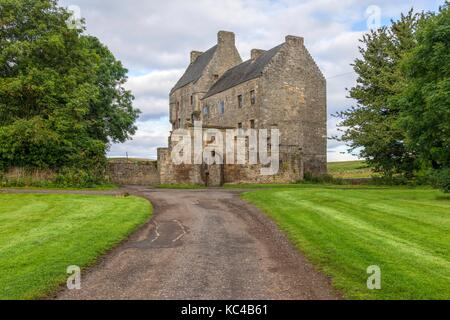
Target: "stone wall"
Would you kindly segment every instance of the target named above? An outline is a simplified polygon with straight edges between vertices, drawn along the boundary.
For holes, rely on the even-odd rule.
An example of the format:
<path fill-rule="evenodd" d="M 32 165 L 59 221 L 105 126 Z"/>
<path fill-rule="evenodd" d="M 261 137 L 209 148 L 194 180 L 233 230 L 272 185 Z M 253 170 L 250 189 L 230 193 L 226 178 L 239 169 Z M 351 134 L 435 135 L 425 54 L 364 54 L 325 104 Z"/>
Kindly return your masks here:
<path fill-rule="evenodd" d="M 325 174 L 327 170 L 327 118 L 326 81 L 304 44 L 303 39 L 299 37 L 287 36 L 285 44 L 268 66 L 261 80 L 261 90 L 264 95 L 261 110 L 261 124 L 267 127 L 276 123 L 281 133 L 281 144 L 288 146 L 298 146 L 302 159 L 305 172 L 315 175 Z"/>
<path fill-rule="evenodd" d="M 12 167 L 6 172 L 0 174 L 0 180 L 5 183 L 15 184 L 22 185 L 33 185 L 46 182 L 55 182 L 57 174 L 54 170 L 27 169 L 19 167 Z"/>
<path fill-rule="evenodd" d="M 203 100 L 203 104 L 208 107 L 209 111 L 207 115 L 203 115 L 204 125 L 213 126 L 222 126 L 238 128 L 239 122 L 244 130 L 250 128 L 250 120 L 254 120 L 255 125 L 255 129 L 260 128 L 259 123 L 259 111 L 262 98 L 259 86 L 260 78 L 251 80 L 210 97 Z M 251 105 L 250 92 L 255 90 L 256 98 L 255 104 Z M 224 101 L 225 111 L 222 115 L 219 111 L 219 102 Z M 242 106 L 239 108 L 238 96 L 242 96 Z"/>
<path fill-rule="evenodd" d="M 156 161 L 121 160 L 122 161 L 113 161 L 108 163 L 106 174 L 106 179 L 110 182 L 115 184 L 124 185 L 145 185 L 152 186 L 159 184 L 160 180 L 157 163 Z"/>
<path fill-rule="evenodd" d="M 202 178 L 200 165 L 186 164 L 178 165 L 174 165 L 171 158 L 170 150 L 167 148 L 158 148 L 158 170 L 160 178 L 160 183 L 165 185 L 172 184 L 205 184 L 205 182 Z"/>
<path fill-rule="evenodd" d="M 224 91 L 203 99 L 203 104 L 209 107 L 209 114 L 203 117 L 205 124 L 211 126 L 225 126 L 237 128 L 239 123 L 243 129 L 249 128 L 252 121 L 255 129 L 267 129 L 276 128 L 281 132 L 280 148 L 287 150 L 288 154 L 279 156 L 290 157 L 295 154 L 302 163 L 302 170 L 315 175 L 320 175 L 326 173 L 327 153 L 327 130 L 326 81 L 303 43 L 303 38 L 287 36 L 286 41 L 259 78 L 253 79 L 237 85 Z M 256 97 L 256 103 L 251 106 L 250 99 L 251 90 L 255 91 Z M 222 114 L 218 111 L 218 106 L 223 100 L 226 111 Z M 238 98 L 241 94 L 243 98 L 243 106 L 239 107 Z"/>

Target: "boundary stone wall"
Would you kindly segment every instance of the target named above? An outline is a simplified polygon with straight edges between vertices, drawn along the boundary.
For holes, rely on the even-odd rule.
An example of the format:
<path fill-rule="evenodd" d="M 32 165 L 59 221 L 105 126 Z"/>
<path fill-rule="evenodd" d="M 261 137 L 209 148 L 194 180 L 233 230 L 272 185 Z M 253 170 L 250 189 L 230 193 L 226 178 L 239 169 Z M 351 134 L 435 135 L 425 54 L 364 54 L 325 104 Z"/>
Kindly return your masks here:
<path fill-rule="evenodd" d="M 142 161 L 136 160 L 121 160 L 119 161 L 112 161 L 108 163 L 106 174 L 107 180 L 114 184 L 125 185 L 147 185 L 152 186 L 160 184 L 160 177 L 157 164 L 157 161 L 143 160 Z"/>

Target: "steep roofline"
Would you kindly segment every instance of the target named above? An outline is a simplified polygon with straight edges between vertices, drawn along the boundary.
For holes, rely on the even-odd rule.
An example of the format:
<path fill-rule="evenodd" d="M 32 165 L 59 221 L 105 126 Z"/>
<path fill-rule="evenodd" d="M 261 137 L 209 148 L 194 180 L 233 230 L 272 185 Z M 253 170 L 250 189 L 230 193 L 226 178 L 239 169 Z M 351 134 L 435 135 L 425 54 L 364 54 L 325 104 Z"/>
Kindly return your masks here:
<path fill-rule="evenodd" d="M 182 77 L 178 81 L 172 89 L 171 88 L 170 94 L 173 94 L 173 92 L 199 80 L 203 73 L 203 72 L 213 58 L 217 50 L 218 46 L 217 44 L 202 54 L 198 56 L 194 62 L 190 63 Z"/>
<path fill-rule="evenodd" d="M 261 77 L 266 67 L 272 60 L 282 47 L 283 47 L 284 43 L 283 43 L 261 54 L 258 58 L 254 60 L 250 59 L 228 70 L 209 90 L 202 100 L 223 92 L 236 86 L 254 79 Z M 233 80 L 233 76 L 237 78 Z M 235 72 L 238 74 L 233 74 Z"/>

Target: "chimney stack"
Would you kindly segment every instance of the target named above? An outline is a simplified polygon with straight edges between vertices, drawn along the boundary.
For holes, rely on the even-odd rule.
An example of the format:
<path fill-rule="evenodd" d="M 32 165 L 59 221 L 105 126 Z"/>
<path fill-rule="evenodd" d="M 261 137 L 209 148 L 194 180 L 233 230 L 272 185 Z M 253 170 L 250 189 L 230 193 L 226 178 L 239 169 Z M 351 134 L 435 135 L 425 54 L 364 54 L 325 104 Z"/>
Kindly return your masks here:
<path fill-rule="evenodd" d="M 265 50 L 259 49 L 252 49 L 251 52 L 251 60 L 254 61 L 260 57 L 260 56 L 266 52 Z"/>
<path fill-rule="evenodd" d="M 218 34 L 218 45 L 221 46 L 235 46 L 235 34 L 232 32 L 223 31 L 219 31 Z"/>
<path fill-rule="evenodd" d="M 192 51 L 190 55 L 191 61 L 191 63 L 194 63 L 197 59 L 199 56 L 203 54 L 203 52 L 197 51 Z"/>
<path fill-rule="evenodd" d="M 296 36 L 295 36 L 290 35 L 286 36 L 286 43 L 291 46 L 303 46 L 304 44 L 304 39 L 305 38 Z"/>

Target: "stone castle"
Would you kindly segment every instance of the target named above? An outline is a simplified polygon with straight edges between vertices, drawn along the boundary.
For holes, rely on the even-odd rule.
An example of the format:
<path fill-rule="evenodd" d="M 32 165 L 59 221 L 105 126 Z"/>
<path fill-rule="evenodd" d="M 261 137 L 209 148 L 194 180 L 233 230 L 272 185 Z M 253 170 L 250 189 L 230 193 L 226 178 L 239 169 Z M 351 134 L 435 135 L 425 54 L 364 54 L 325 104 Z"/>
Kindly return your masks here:
<path fill-rule="evenodd" d="M 286 183 L 302 180 L 306 172 L 315 175 L 326 174 L 327 152 L 326 122 L 327 118 L 326 95 L 326 80 L 304 45 L 303 37 L 287 36 L 285 42 L 267 51 L 256 49 L 251 50 L 251 59 L 243 62 L 236 47 L 234 32 L 219 31 L 217 45 L 204 52 L 192 51 L 188 68 L 170 92 L 170 121 L 174 131 L 178 129 L 193 130 L 194 121 L 202 121 L 204 128 L 213 128 L 217 130 L 236 129 L 278 129 L 280 133 L 279 158 L 279 171 L 276 175 L 264 176 L 259 173 L 262 165 L 248 164 L 188 164 L 174 165 L 171 156 L 174 146 L 172 130 L 168 148 L 158 148 L 158 170 L 161 184 L 178 184 L 183 183 L 216 186 L 226 183 Z M 203 145 L 214 144 L 214 139 L 204 138 Z M 225 157 L 223 152 L 218 152 L 220 157 Z"/>

